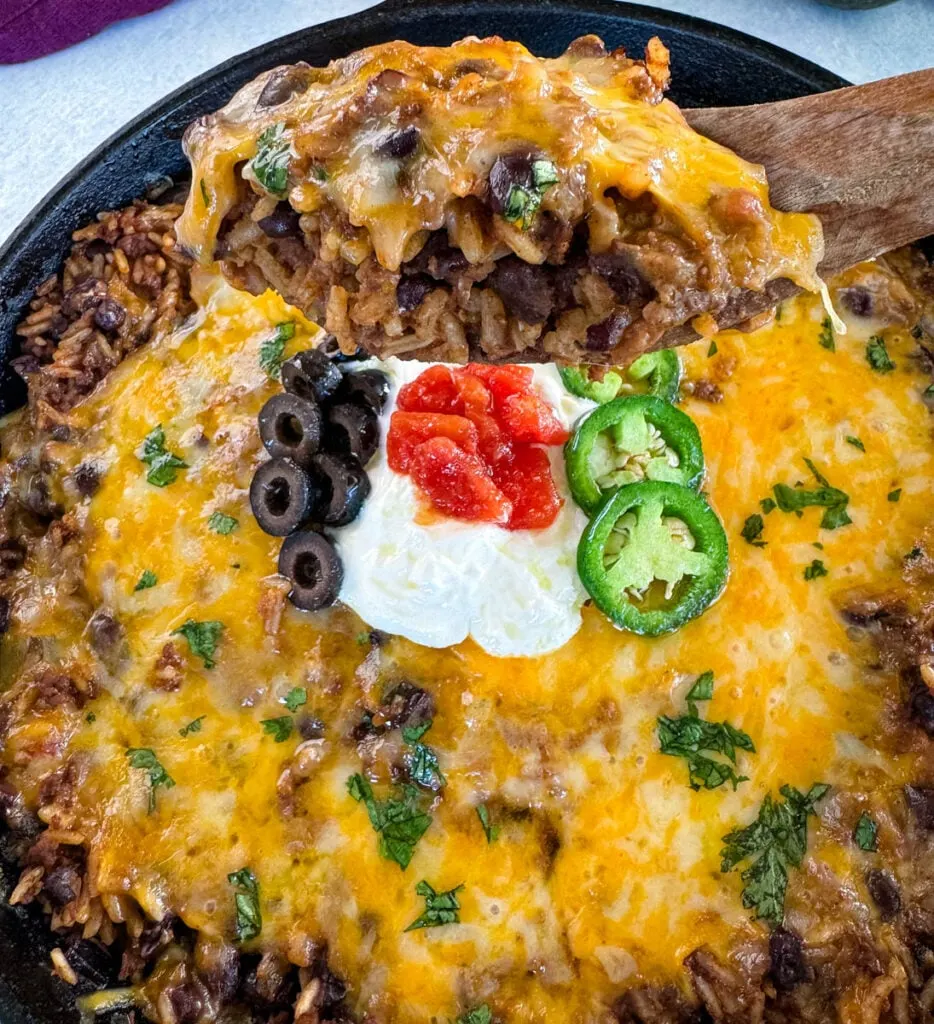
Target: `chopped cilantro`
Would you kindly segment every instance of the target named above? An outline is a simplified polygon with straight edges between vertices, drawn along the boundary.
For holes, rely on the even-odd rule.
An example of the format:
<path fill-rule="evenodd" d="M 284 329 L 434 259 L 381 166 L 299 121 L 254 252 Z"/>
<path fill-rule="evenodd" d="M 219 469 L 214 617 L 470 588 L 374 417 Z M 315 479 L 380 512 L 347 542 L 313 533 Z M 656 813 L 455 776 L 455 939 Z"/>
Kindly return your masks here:
<path fill-rule="evenodd" d="M 501 830 L 500 826 L 491 824 L 489 811 L 485 804 L 479 804 L 476 809 L 477 815 L 480 821 L 487 840 L 487 844 L 492 844 L 498 837 Z"/>
<path fill-rule="evenodd" d="M 814 579 L 828 575 L 828 571 L 823 562 L 818 559 L 814 559 L 804 570 L 803 576 L 806 581 L 810 581 Z"/>
<path fill-rule="evenodd" d="M 768 515 L 777 507 L 776 503 L 772 498 L 768 497 L 759 501 L 763 515 Z"/>
<path fill-rule="evenodd" d="M 923 549 L 919 547 L 914 547 L 905 555 L 905 561 L 915 561 L 921 558 L 924 553 Z"/>
<path fill-rule="evenodd" d="M 88 712 L 85 717 L 85 721 L 89 724 L 93 724 L 96 720 L 96 714 L 93 712 Z"/>
<path fill-rule="evenodd" d="M 530 226 L 538 210 L 545 192 L 559 181 L 557 169 L 552 161 L 545 159 L 539 159 L 532 162 L 532 183 L 530 187 L 517 184 L 512 185 L 508 194 L 503 212 L 503 218 L 523 230 Z"/>
<path fill-rule="evenodd" d="M 491 1024 L 493 1017 L 492 1013 L 487 1004 L 480 1004 L 457 1017 L 455 1024 Z"/>
<path fill-rule="evenodd" d="M 893 490 L 888 493 L 887 498 L 888 502 L 897 503 L 900 499 L 902 490 L 899 488 Z"/>
<path fill-rule="evenodd" d="M 775 925 L 781 924 L 789 867 L 799 867 L 807 849 L 807 818 L 815 814 L 814 805 L 831 789 L 827 784 L 815 783 L 805 795 L 789 785 L 782 786 L 780 792 L 785 801 L 774 801 L 768 794 L 760 807 L 756 821 L 745 827 L 728 833 L 723 839 L 724 847 L 721 851 L 721 871 L 726 873 L 743 861 L 757 858 L 742 872 L 743 890 L 743 907 L 755 909 L 755 917 L 764 919 Z"/>
<path fill-rule="evenodd" d="M 846 511 L 850 496 L 838 488 L 832 487 L 810 459 L 805 457 L 804 461 L 821 486 L 814 490 L 807 490 L 800 486 L 792 487 L 786 484 L 777 484 L 772 487 L 776 506 L 783 512 L 793 512 L 801 516 L 805 507 L 816 506 L 826 508 L 820 523 L 821 528 L 832 530 L 852 522 Z"/>
<path fill-rule="evenodd" d="M 252 870 L 247 866 L 227 875 L 228 881 L 235 889 L 236 925 L 238 940 L 242 942 L 250 940 L 258 936 L 262 928 L 262 920 L 259 902 L 260 898 L 259 884 Z"/>
<path fill-rule="evenodd" d="M 134 592 L 137 592 L 154 587 L 158 583 L 158 578 L 152 570 L 145 569 L 134 587 Z"/>
<path fill-rule="evenodd" d="M 149 797 L 149 814 L 155 810 L 156 802 L 156 789 L 161 786 L 168 789 L 173 788 L 176 784 L 156 756 L 153 750 L 149 748 L 128 748 L 126 752 L 131 768 L 148 770 L 150 790 Z"/>
<path fill-rule="evenodd" d="M 818 339 L 820 346 L 834 353 L 835 350 L 835 337 L 831 318 L 828 316 L 821 321 L 821 330 Z"/>
<path fill-rule="evenodd" d="M 889 356 L 884 339 L 880 336 L 876 335 L 870 338 L 866 348 L 866 357 L 871 368 L 877 372 L 886 373 L 895 369 L 895 365 Z"/>
<path fill-rule="evenodd" d="M 264 733 L 268 734 L 273 736 L 276 743 L 286 742 L 292 734 L 293 724 L 293 718 L 289 715 L 278 717 L 261 721 Z"/>
<path fill-rule="evenodd" d="M 330 175 L 325 167 L 319 164 L 313 164 L 310 168 L 310 173 L 313 178 L 320 183 L 323 183 L 329 180 Z"/>
<path fill-rule="evenodd" d="M 700 719 L 695 701 L 712 699 L 715 678 L 710 670 L 700 675 L 687 694 L 688 714 L 677 718 L 660 716 L 657 720 L 660 749 L 663 754 L 685 758 L 689 769 L 689 784 L 692 789 L 715 789 L 729 780 L 735 790 L 739 782 L 748 781 L 746 776 L 737 775 L 733 767 L 736 763 L 736 747 L 755 754 L 754 744 L 746 733 L 725 722 L 717 723 Z M 723 754 L 733 764 L 727 764 L 704 755 L 701 751 Z"/>
<path fill-rule="evenodd" d="M 240 525 L 237 519 L 220 511 L 216 511 L 209 517 L 208 524 L 209 529 L 221 535 L 229 535 Z"/>
<path fill-rule="evenodd" d="M 222 622 L 214 620 L 200 622 L 189 619 L 177 629 L 173 631 L 171 635 L 183 635 L 187 641 L 192 654 L 202 659 L 205 668 L 213 668 L 215 664 L 214 657 L 217 644 L 224 627 Z"/>
<path fill-rule="evenodd" d="M 262 342 L 260 348 L 259 362 L 261 367 L 269 377 L 275 379 L 279 374 L 286 343 L 295 335 L 295 324 L 292 320 L 277 324 L 273 335 Z"/>
<path fill-rule="evenodd" d="M 147 481 L 154 486 L 163 487 L 174 482 L 178 469 L 187 468 L 187 464 L 179 457 L 165 449 L 165 434 L 160 423 L 151 430 L 144 440 L 138 459 L 149 466 L 146 477 Z"/>
<path fill-rule="evenodd" d="M 412 753 L 406 757 L 409 774 L 413 782 L 427 789 L 437 791 L 444 787 L 446 780 L 440 769 L 437 755 L 431 747 L 421 743 L 414 743 L 412 747 Z"/>
<path fill-rule="evenodd" d="M 303 687 L 293 687 L 283 699 L 282 703 L 292 712 L 296 712 L 301 707 L 307 703 L 307 690 Z"/>
<path fill-rule="evenodd" d="M 206 716 L 207 715 L 201 715 L 193 720 L 183 727 L 178 730 L 180 736 L 185 737 L 191 734 L 200 732 L 202 728 L 202 723 Z"/>
<path fill-rule="evenodd" d="M 253 174 L 260 185 L 269 193 L 279 196 L 285 195 L 288 183 L 288 169 L 290 154 L 290 142 L 284 135 L 286 126 L 284 122 L 278 122 L 262 132 L 257 141 L 257 151 L 250 164 Z"/>
<path fill-rule="evenodd" d="M 877 848 L 877 836 L 878 826 L 871 816 L 864 811 L 858 820 L 853 833 L 854 840 L 860 849 L 867 852 L 876 852 Z"/>
<path fill-rule="evenodd" d="M 762 533 L 764 529 L 764 522 L 762 516 L 757 513 L 746 518 L 740 535 L 750 544 L 756 547 L 765 547 L 768 543 L 760 539 Z"/>
<path fill-rule="evenodd" d="M 432 822 L 432 818 L 419 807 L 419 792 L 415 786 L 407 785 L 401 788 L 401 798 L 392 798 L 382 801 L 376 799 L 370 784 L 362 774 L 355 774 L 348 779 L 348 790 L 353 799 L 364 804 L 373 827 L 379 836 L 379 852 L 385 859 L 396 862 L 403 871 L 410 863 L 416 845 Z"/>
<path fill-rule="evenodd" d="M 718 351 L 718 347 L 715 340 L 710 343 L 707 353 L 708 358 L 716 355 Z"/>
<path fill-rule="evenodd" d="M 403 727 L 402 732 L 402 736 L 404 741 L 409 744 L 414 744 L 418 742 L 432 726 L 432 719 L 416 725 Z"/>
<path fill-rule="evenodd" d="M 200 178 L 199 183 L 201 195 L 205 207 L 210 207 L 210 199 L 204 178 Z"/>
<path fill-rule="evenodd" d="M 927 386 L 923 392 L 923 397 L 928 398 L 934 398 L 934 384 L 932 384 Z"/>
<path fill-rule="evenodd" d="M 861 451 L 865 453 L 865 447 L 863 442 L 858 437 L 852 436 L 847 436 L 845 440 L 849 444 Z"/>
<path fill-rule="evenodd" d="M 436 927 L 448 924 L 459 923 L 459 915 L 460 905 L 457 899 L 457 893 L 464 888 L 463 884 L 458 885 L 451 889 L 443 892 L 436 892 L 427 881 L 423 880 L 416 885 L 415 890 L 418 895 L 423 897 L 425 901 L 425 910 L 419 917 L 406 927 L 405 932 L 423 928 Z"/>

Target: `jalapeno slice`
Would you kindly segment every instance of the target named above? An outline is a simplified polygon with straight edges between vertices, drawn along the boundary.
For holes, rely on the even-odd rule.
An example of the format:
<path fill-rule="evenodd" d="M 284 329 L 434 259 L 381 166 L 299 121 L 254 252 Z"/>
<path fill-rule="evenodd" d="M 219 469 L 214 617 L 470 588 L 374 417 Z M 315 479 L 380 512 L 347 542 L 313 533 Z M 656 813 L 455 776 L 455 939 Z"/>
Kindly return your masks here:
<path fill-rule="evenodd" d="M 675 630 L 707 609 L 723 590 L 728 574 L 728 544 L 721 522 L 704 497 L 687 488 L 669 482 L 645 481 L 622 487 L 607 499 L 582 535 L 578 550 L 578 574 L 597 607 L 618 627 L 643 636 L 654 636 Z"/>
<path fill-rule="evenodd" d="M 677 400 L 682 370 L 679 357 L 675 351 L 668 349 L 642 355 L 626 368 L 612 368 L 606 371 L 600 380 L 590 375 L 599 368 L 585 365 L 560 368 L 559 372 L 565 387 L 573 394 L 603 404 L 625 394 L 647 393 L 666 401 L 673 402 Z"/>
<path fill-rule="evenodd" d="M 704 461 L 700 437 L 692 420 L 673 405 L 652 396 L 644 395 L 618 398 L 595 409 L 581 421 L 566 448 L 566 466 L 570 488 L 577 503 L 588 513 L 593 513 L 608 494 L 625 485 L 647 479 L 666 481 L 697 489 L 703 477 Z"/>

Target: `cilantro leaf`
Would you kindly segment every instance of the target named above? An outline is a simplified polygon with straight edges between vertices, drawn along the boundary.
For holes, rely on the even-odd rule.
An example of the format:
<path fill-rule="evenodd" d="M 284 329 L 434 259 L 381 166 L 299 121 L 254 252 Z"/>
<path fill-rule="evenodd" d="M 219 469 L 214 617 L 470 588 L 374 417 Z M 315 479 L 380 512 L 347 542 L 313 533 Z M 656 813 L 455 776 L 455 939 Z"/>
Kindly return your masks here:
<path fill-rule="evenodd" d="M 877 848 L 877 836 L 878 826 L 871 816 L 864 811 L 858 820 L 853 833 L 854 839 L 858 847 L 862 850 L 868 852 L 876 852 Z"/>
<path fill-rule="evenodd" d="M 821 528 L 832 530 L 852 522 L 847 513 L 849 495 L 840 489 L 832 487 L 810 459 L 805 457 L 804 461 L 820 485 L 817 489 L 807 490 L 802 487 L 792 487 L 783 483 L 773 485 L 773 492 L 776 506 L 783 512 L 793 512 L 800 516 L 805 508 L 814 506 L 826 508 L 820 523 Z"/>
<path fill-rule="evenodd" d="M 187 641 L 192 654 L 202 659 L 205 668 L 209 669 L 215 666 L 214 656 L 219 638 L 224 628 L 223 623 L 215 620 L 199 621 L 189 619 L 177 629 L 173 631 L 171 635 L 183 635 Z"/>
<path fill-rule="evenodd" d="M 686 696 L 687 702 L 706 700 L 712 700 L 714 684 L 714 674 L 712 670 L 707 670 L 699 675 Z"/>
<path fill-rule="evenodd" d="M 412 753 L 406 757 L 409 774 L 413 782 L 433 791 L 439 791 L 446 783 L 446 779 L 440 769 L 437 754 L 430 746 L 420 743 L 415 743 L 412 747 Z"/>
<path fill-rule="evenodd" d="M 828 575 L 828 571 L 823 562 L 818 559 L 814 559 L 804 570 L 803 576 L 806 581 L 810 581 L 814 579 Z"/>
<path fill-rule="evenodd" d="M 814 806 L 831 789 L 827 784 L 815 783 L 805 795 L 787 784 L 779 790 L 785 801 L 774 801 L 769 793 L 762 802 L 756 820 L 746 827 L 732 831 L 723 837 L 724 846 L 721 852 L 721 871 L 726 873 L 745 860 L 756 858 L 742 873 L 744 907 L 754 909 L 756 918 L 762 918 L 777 926 L 782 920 L 789 867 L 799 867 L 806 852 L 808 816 L 817 815 Z"/>
<path fill-rule="evenodd" d="M 272 735 L 276 743 L 286 742 L 292 734 L 293 726 L 293 718 L 289 715 L 278 717 L 261 721 L 264 733 Z"/>
<path fill-rule="evenodd" d="M 832 322 L 828 315 L 821 321 L 821 330 L 818 339 L 820 346 L 834 353 L 835 350 L 835 337 Z"/>
<path fill-rule="evenodd" d="M 148 770 L 150 790 L 149 797 L 149 814 L 155 810 L 156 802 L 156 789 L 161 786 L 168 789 L 173 788 L 176 784 L 159 760 L 151 748 L 128 748 L 125 753 L 132 768 Z"/>
<path fill-rule="evenodd" d="M 863 442 L 858 437 L 852 436 L 847 436 L 845 439 L 847 443 L 861 451 L 865 453 L 865 447 Z"/>
<path fill-rule="evenodd" d="M 757 513 L 746 518 L 744 525 L 741 531 L 741 536 L 750 544 L 756 547 L 765 547 L 768 543 L 760 539 L 762 533 L 764 529 L 764 522 L 762 516 Z"/>
<path fill-rule="evenodd" d="M 155 486 L 163 487 L 175 481 L 178 469 L 187 468 L 187 464 L 179 457 L 165 449 L 165 434 L 160 423 L 151 430 L 144 440 L 138 458 L 150 467 L 146 476 L 147 482 Z"/>
<path fill-rule="evenodd" d="M 708 358 L 712 357 L 718 353 L 718 348 L 716 340 L 710 342 L 707 353 Z"/>
<path fill-rule="evenodd" d="M 407 932 L 418 929 L 438 926 L 460 922 L 459 914 L 460 906 L 456 894 L 464 888 L 463 883 L 445 892 L 436 892 L 427 881 L 423 880 L 416 885 L 415 890 L 418 895 L 423 897 L 425 901 L 425 911 L 403 930 Z"/>
<path fill-rule="evenodd" d="M 276 325 L 275 330 L 272 336 L 262 341 L 260 348 L 259 360 L 261 368 L 266 372 L 269 377 L 274 379 L 278 377 L 280 370 L 286 343 L 294 336 L 296 327 L 294 321 L 285 321 Z"/>
<path fill-rule="evenodd" d="M 236 927 L 238 940 L 242 942 L 258 937 L 262 929 L 262 920 L 259 902 L 260 898 L 259 884 L 252 870 L 245 867 L 227 875 L 228 881 L 235 889 Z"/>
<path fill-rule="evenodd" d="M 154 587 L 158 583 L 158 578 L 152 570 L 145 569 L 134 587 L 134 592 L 137 592 Z"/>
<path fill-rule="evenodd" d="M 500 826 L 492 824 L 488 809 L 485 804 L 479 804 L 476 809 L 477 815 L 480 821 L 487 840 L 487 844 L 492 844 L 498 837 L 501 830 Z"/>
<path fill-rule="evenodd" d="M 878 335 L 874 335 L 869 340 L 866 347 L 866 357 L 869 364 L 874 371 L 881 373 L 888 373 L 896 368 L 888 353 L 884 339 Z"/>
<path fill-rule="evenodd" d="M 898 488 L 889 492 L 887 496 L 887 500 L 893 503 L 897 503 L 900 499 L 902 491 Z"/>
<path fill-rule="evenodd" d="M 379 834 L 379 851 L 381 856 L 398 864 L 403 871 L 410 863 L 416 845 L 432 822 L 432 818 L 418 806 L 419 792 L 416 787 L 408 785 L 401 788 L 401 798 L 393 798 L 383 801 L 376 800 L 370 783 L 360 774 L 355 774 L 348 779 L 348 791 L 353 799 L 364 804 L 374 830 Z"/>
<path fill-rule="evenodd" d="M 221 535 L 229 535 L 240 525 L 237 519 L 220 511 L 216 511 L 209 517 L 208 524 L 209 529 Z"/>
<path fill-rule="evenodd" d="M 403 726 L 402 733 L 403 740 L 408 744 L 415 744 L 424 736 L 431 727 L 433 723 L 431 719 L 413 726 Z"/>
<path fill-rule="evenodd" d="M 530 186 L 516 184 L 512 185 L 507 196 L 503 212 L 504 219 L 523 230 L 530 226 L 541 204 L 545 192 L 559 181 L 557 169 L 552 161 L 545 159 L 539 159 L 532 162 L 532 182 Z"/>
<path fill-rule="evenodd" d="M 290 142 L 284 135 L 286 126 L 284 122 L 278 122 L 262 132 L 257 141 L 257 151 L 250 164 L 253 174 L 260 185 L 268 192 L 274 195 L 283 196 L 287 192 L 290 151 Z"/>
<path fill-rule="evenodd" d="M 201 196 L 205 207 L 210 207 L 210 199 L 204 178 L 202 177 L 199 181 Z"/>
<path fill-rule="evenodd" d="M 770 497 L 761 500 L 759 504 L 762 510 L 763 515 L 768 515 L 777 507 L 775 501 Z"/>
<path fill-rule="evenodd" d="M 180 736 L 185 737 L 191 734 L 200 732 L 202 728 L 202 723 L 206 716 L 207 715 L 201 715 L 193 720 L 183 727 L 178 730 Z"/>
<path fill-rule="evenodd" d="M 677 718 L 658 716 L 657 725 L 661 753 L 682 758 L 687 762 L 689 773 L 689 785 L 694 790 L 716 788 L 729 780 L 735 790 L 740 782 L 747 781 L 747 777 L 738 775 L 732 766 L 736 764 L 736 748 L 755 754 L 754 743 L 746 733 L 727 723 L 708 722 L 700 718 L 691 699 L 696 683 L 689 695 L 689 714 Z M 718 753 L 728 758 L 730 765 L 706 756 L 704 752 Z M 709 683 L 705 680 L 701 688 L 701 693 L 709 691 L 712 697 L 713 676 L 711 672 Z M 692 699 L 711 699 L 696 696 Z"/>
<path fill-rule="evenodd" d="M 293 687 L 283 699 L 282 703 L 292 712 L 297 712 L 299 708 L 307 703 L 307 690 L 303 687 Z"/>
<path fill-rule="evenodd" d="M 492 1013 L 487 1004 L 480 1004 L 457 1017 L 455 1024 L 491 1024 L 493 1017 Z"/>

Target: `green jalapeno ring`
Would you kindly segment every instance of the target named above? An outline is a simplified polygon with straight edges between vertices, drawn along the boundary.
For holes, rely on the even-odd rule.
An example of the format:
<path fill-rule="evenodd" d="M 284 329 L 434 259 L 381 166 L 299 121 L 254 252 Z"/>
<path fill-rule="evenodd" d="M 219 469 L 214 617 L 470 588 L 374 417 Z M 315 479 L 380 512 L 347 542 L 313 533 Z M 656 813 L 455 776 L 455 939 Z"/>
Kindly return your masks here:
<path fill-rule="evenodd" d="M 633 383 L 645 382 L 649 394 L 669 402 L 677 401 L 682 371 L 680 358 L 675 351 L 668 349 L 642 355 L 626 368 L 613 367 L 608 369 L 603 379 L 599 381 L 590 379 L 588 373 L 590 368 L 586 365 L 558 368 L 564 387 L 573 394 L 602 404 L 620 396 L 621 392 L 632 387 Z"/>
<path fill-rule="evenodd" d="M 704 497 L 678 484 L 658 481 L 643 481 L 622 487 L 607 498 L 580 538 L 577 561 L 579 577 L 598 609 L 619 628 L 644 636 L 655 636 L 677 629 L 706 610 L 723 591 L 728 575 L 728 542 L 721 522 Z M 673 593 L 664 607 L 641 610 L 627 591 L 634 589 L 644 593 L 655 579 L 666 583 Z M 694 548 L 678 542 L 666 518 L 683 523 L 690 535 Z M 612 548 L 621 535 L 626 538 L 613 561 Z M 627 516 L 635 517 L 620 532 L 617 527 Z"/>
<path fill-rule="evenodd" d="M 643 395 L 617 398 L 595 409 L 580 421 L 565 450 L 568 481 L 575 501 L 591 515 L 610 492 L 643 478 L 665 480 L 696 489 L 704 476 L 704 458 L 699 432 L 690 417 L 669 403 L 653 396 Z M 614 454 L 626 455 L 622 465 L 608 475 L 621 478 L 612 486 L 601 486 L 594 468 L 598 443 L 605 451 L 615 445 L 606 457 L 611 459 Z M 636 439 L 645 440 L 646 426 L 654 428 L 664 443 L 665 451 L 669 449 L 677 456 L 678 466 L 671 466 L 665 454 L 630 450 L 623 445 Z M 604 442 L 601 437 L 606 432 L 617 440 Z M 650 456 L 637 463 L 633 456 Z"/>

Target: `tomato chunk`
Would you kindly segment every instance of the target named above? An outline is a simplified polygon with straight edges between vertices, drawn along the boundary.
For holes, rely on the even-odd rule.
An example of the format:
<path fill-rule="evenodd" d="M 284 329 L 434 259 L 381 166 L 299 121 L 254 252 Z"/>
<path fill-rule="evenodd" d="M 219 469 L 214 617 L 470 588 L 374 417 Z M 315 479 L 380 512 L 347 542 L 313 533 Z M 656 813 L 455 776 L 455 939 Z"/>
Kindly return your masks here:
<path fill-rule="evenodd" d="M 447 437 L 466 453 L 474 454 L 478 453 L 478 431 L 476 426 L 465 417 L 447 414 L 418 412 L 397 412 L 392 413 L 387 440 L 387 454 L 389 467 L 397 472 L 404 473 L 408 472 L 413 453 L 417 447 L 433 437 Z"/>
<path fill-rule="evenodd" d="M 546 402 L 534 394 L 512 394 L 504 398 L 501 406 L 497 402 L 497 412 L 504 426 L 516 441 L 528 443 L 537 443 L 549 445 L 562 444 L 568 439 L 569 433 L 562 425 Z"/>
<path fill-rule="evenodd" d="M 450 367 L 439 365 L 434 365 L 425 370 L 414 380 L 406 384 L 400 389 L 397 400 L 397 408 L 403 411 L 456 414 L 460 412 L 460 395 L 454 373 Z"/>
<path fill-rule="evenodd" d="M 416 447 L 409 462 L 409 471 L 414 482 L 423 490 L 437 510 L 452 517 L 468 520 L 506 524 L 512 511 L 512 505 L 492 480 L 483 461 L 478 456 L 463 451 L 449 437 L 435 437 Z"/>
<path fill-rule="evenodd" d="M 503 459 L 493 467 L 493 480 L 512 505 L 512 513 L 506 526 L 510 530 L 547 528 L 553 524 L 564 502 L 558 494 L 552 475 L 549 457 L 545 449 L 529 445 L 520 444 L 515 446 L 509 458 Z"/>

